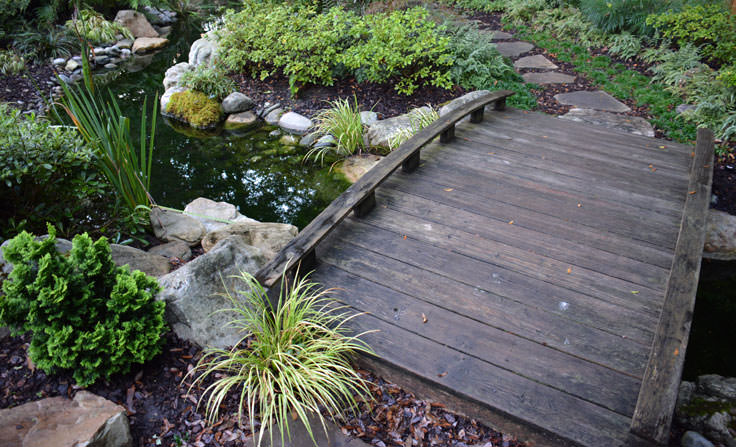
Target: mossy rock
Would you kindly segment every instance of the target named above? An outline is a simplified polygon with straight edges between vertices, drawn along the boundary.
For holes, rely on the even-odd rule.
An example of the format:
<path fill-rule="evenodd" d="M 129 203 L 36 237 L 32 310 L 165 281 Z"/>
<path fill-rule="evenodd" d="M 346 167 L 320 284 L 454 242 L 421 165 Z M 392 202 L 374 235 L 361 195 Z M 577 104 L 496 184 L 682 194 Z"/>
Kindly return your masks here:
<path fill-rule="evenodd" d="M 219 102 L 200 92 L 189 90 L 172 94 L 169 102 L 166 108 L 166 112 L 176 118 L 188 123 L 193 127 L 200 129 L 210 129 L 216 127 L 221 121 L 223 117 L 223 111 Z"/>

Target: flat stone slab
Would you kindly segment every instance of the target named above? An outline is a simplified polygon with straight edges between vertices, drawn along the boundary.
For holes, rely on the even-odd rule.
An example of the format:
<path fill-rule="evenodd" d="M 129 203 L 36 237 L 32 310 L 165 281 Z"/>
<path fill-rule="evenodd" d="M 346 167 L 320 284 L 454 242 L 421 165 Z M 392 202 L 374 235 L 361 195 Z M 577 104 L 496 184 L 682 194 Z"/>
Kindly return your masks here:
<path fill-rule="evenodd" d="M 559 67 L 542 55 L 532 55 L 523 57 L 514 62 L 514 67 L 518 69 L 523 69 L 527 68 L 536 69 L 549 69 L 553 70 Z"/>
<path fill-rule="evenodd" d="M 515 41 L 513 42 L 500 42 L 495 44 L 499 52 L 504 56 L 511 58 L 515 58 L 533 49 L 535 47 L 531 43 L 519 41 Z"/>
<path fill-rule="evenodd" d="M 534 72 L 532 73 L 526 73 L 522 75 L 525 83 L 541 84 L 548 84 L 571 83 L 575 82 L 575 77 L 573 76 L 557 72 Z"/>
<path fill-rule="evenodd" d="M 624 131 L 632 134 L 650 137 L 654 137 L 655 133 L 651 124 L 646 120 L 642 118 L 625 115 L 617 115 L 612 113 L 589 109 L 574 108 L 564 115 L 558 118 L 591 124 Z"/>
<path fill-rule="evenodd" d="M 494 31 L 489 31 L 493 33 L 492 38 L 492 40 L 509 40 L 513 38 L 513 35 L 509 33 L 503 31 L 497 30 L 492 30 Z"/>
<path fill-rule="evenodd" d="M 555 95 L 554 97 L 561 105 L 569 105 L 583 109 L 590 109 L 613 112 L 625 112 L 630 111 L 630 108 L 607 93 L 602 91 L 579 91 L 575 92 L 565 93 Z"/>

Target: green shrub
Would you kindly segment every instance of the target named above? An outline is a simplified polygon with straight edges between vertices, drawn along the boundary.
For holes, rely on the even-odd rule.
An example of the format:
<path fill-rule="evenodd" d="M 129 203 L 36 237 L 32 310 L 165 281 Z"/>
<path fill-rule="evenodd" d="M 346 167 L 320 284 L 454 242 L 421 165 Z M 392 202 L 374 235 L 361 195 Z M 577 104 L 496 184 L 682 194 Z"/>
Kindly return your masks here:
<path fill-rule="evenodd" d="M 25 63 L 24 59 L 20 56 L 11 51 L 0 50 L 0 74 L 7 76 L 13 76 L 18 74 L 22 72 L 25 68 Z"/>
<path fill-rule="evenodd" d="M 710 61 L 730 63 L 736 61 L 736 19 L 725 8 L 718 4 L 698 5 L 688 5 L 680 12 L 669 11 L 661 14 L 652 15 L 647 18 L 647 23 L 657 29 L 663 36 L 674 40 L 681 46 L 689 44 L 699 47 L 703 55 Z"/>
<path fill-rule="evenodd" d="M 30 233 L 24 232 L 13 238 L 3 251 L 3 256 L 15 267 L 3 285 L 4 295 L 0 295 L 0 321 L 17 333 L 28 331 L 32 333 L 29 354 L 36 366 L 49 373 L 57 369 L 70 370 L 78 385 L 86 387 L 102 377 L 108 378 L 114 374 L 128 372 L 133 363 L 144 363 L 160 352 L 160 339 L 164 329 L 164 303 L 153 298 L 160 288 L 155 279 L 139 271 L 130 272 L 127 267 L 117 267 L 112 260 L 109 245 L 104 237 L 95 242 L 86 234 L 74 236 L 72 249 L 67 256 L 58 253 L 55 246 L 55 229 L 49 225 L 49 238 L 37 242 Z"/>
<path fill-rule="evenodd" d="M 121 35 L 130 39 L 134 39 L 132 33 L 120 23 L 107 21 L 101 14 L 89 9 L 82 9 L 79 13 L 77 19 L 68 20 L 65 24 L 66 29 L 73 34 L 79 33 L 79 35 L 93 44 L 98 44 L 114 42 L 118 40 L 116 36 Z"/>
<path fill-rule="evenodd" d="M 174 93 L 171 97 L 166 109 L 167 113 L 172 115 L 187 122 L 195 128 L 205 129 L 214 127 L 221 121 L 223 113 L 219 102 L 210 98 L 205 93 L 187 90 L 187 91 Z"/>
<path fill-rule="evenodd" d="M 626 59 L 630 59 L 636 57 L 641 50 L 641 39 L 627 32 L 623 32 L 623 33 L 610 36 L 609 45 L 609 51 L 614 54 Z"/>
<path fill-rule="evenodd" d="M 317 132 L 322 135 L 332 135 L 337 141 L 336 147 L 329 147 L 313 148 L 305 155 L 305 159 L 312 158 L 323 163 L 325 155 L 332 152 L 340 158 L 351 156 L 356 152 L 360 152 L 364 147 L 364 130 L 356 97 L 352 103 L 346 98 L 337 100 L 330 103 L 330 108 L 319 113 L 316 118 L 317 126 Z"/>
<path fill-rule="evenodd" d="M 352 317 L 328 295 L 329 291 L 319 291 L 319 286 L 303 278 L 290 284 L 283 281 L 277 305 L 273 308 L 263 287 L 249 274 L 242 273 L 243 291 L 239 291 L 240 297 L 228 295 L 234 307 L 233 311 L 237 316 L 231 325 L 243 334 L 241 341 L 230 350 L 210 349 L 188 376 L 195 376 L 191 386 L 196 386 L 212 375 L 216 377 L 214 383 L 207 388 L 200 402 L 206 398 L 207 417 L 212 422 L 216 421 L 220 405 L 231 390 L 239 394 L 239 420 L 247 409 L 256 446 L 260 446 L 266 431 L 273 437 L 274 427 L 279 430 L 283 446 L 285 430 L 290 437 L 289 426 L 292 413 L 302 422 L 314 443 L 309 417 L 316 417 L 324 428 L 324 418 L 319 409 L 324 408 L 334 417 L 342 417 L 346 411 L 357 408 L 356 401 L 371 399 L 365 383 L 349 364 L 349 357 L 357 352 L 373 353 L 357 336 L 349 336 L 345 323 Z M 261 421 L 260 429 L 256 431 L 255 420 Z"/>
<path fill-rule="evenodd" d="M 352 27 L 350 33 L 357 41 L 344 51 L 340 60 L 347 67 L 354 70 L 358 82 L 366 81 L 379 83 L 392 82 L 398 92 L 410 95 L 421 85 L 429 84 L 449 89 L 452 85 L 449 70 L 452 64 L 452 58 L 449 48 L 449 39 L 441 35 L 444 29 L 428 19 L 428 11 L 420 6 L 404 11 L 395 11 L 389 14 L 382 13 L 366 16 Z"/>
<path fill-rule="evenodd" d="M 581 0 L 581 10 L 596 27 L 605 33 L 611 34 L 626 31 L 639 35 L 650 35 L 653 31 L 647 24 L 647 17 L 651 14 L 656 14 L 673 6 L 673 0 Z"/>
<path fill-rule="evenodd" d="M 51 127 L 48 122 L 36 117 L 32 114 L 24 116 L 18 111 L 0 103 L 0 195 L 2 202 L 0 209 L 0 235 L 7 238 L 11 229 L 26 228 L 35 231 L 44 230 L 46 221 L 57 222 L 66 226 L 77 220 L 81 220 L 107 190 L 105 184 L 98 179 L 95 167 L 95 157 L 93 148 L 85 143 L 74 128 Z"/>
<path fill-rule="evenodd" d="M 549 6 L 545 0 L 510 0 L 505 3 L 506 17 L 513 22 L 518 23 L 530 21 L 537 13 L 548 8 Z"/>
<path fill-rule="evenodd" d="M 187 88 L 204 93 L 210 97 L 220 101 L 235 90 L 236 92 L 236 85 L 225 73 L 222 69 L 213 65 L 200 64 L 193 70 L 185 72 L 180 79 L 180 85 Z"/>
<path fill-rule="evenodd" d="M 670 86 L 676 86 L 686 79 L 690 72 L 695 69 L 703 67 L 703 65 L 700 61 L 700 53 L 698 49 L 692 45 L 687 44 L 676 51 L 666 51 L 658 53 L 658 55 L 649 59 L 658 62 L 658 63 L 649 69 L 654 75 L 652 80 L 662 82 Z"/>
<path fill-rule="evenodd" d="M 452 82 L 466 89 L 476 90 L 493 88 L 494 84 L 499 80 L 506 79 L 521 81 L 520 77 L 497 50 L 490 33 L 479 31 L 477 25 L 471 24 L 448 25 L 449 48 L 453 56 L 453 64 L 450 70 Z"/>
<path fill-rule="evenodd" d="M 79 50 L 79 41 L 67 32 L 65 28 L 58 26 L 54 26 L 49 29 L 41 32 L 31 29 L 17 33 L 12 35 L 13 39 L 13 49 L 28 59 L 38 62 L 43 62 L 47 59 L 59 57 L 69 58 L 74 50 Z"/>

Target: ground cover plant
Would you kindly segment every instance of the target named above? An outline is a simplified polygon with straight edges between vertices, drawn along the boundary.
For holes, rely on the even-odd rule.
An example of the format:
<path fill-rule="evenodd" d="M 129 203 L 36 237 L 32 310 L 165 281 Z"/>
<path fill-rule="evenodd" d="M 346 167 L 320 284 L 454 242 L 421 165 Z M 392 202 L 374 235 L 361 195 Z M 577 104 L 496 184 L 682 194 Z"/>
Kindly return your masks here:
<path fill-rule="evenodd" d="M 75 236 L 68 256 L 58 252 L 56 246 L 55 229 L 49 225 L 47 238 L 39 241 L 25 231 L 11 240 L 3 250 L 3 257 L 15 267 L 2 285 L 3 292 L 0 296 L 0 322 L 18 334 L 28 331 L 32 333 L 29 354 L 35 365 L 48 373 L 58 370 L 70 370 L 78 386 L 87 386 L 102 378 L 129 371 L 133 363 L 144 363 L 160 351 L 160 339 L 165 327 L 163 317 L 165 303 L 153 299 L 159 288 L 155 279 L 141 272 L 119 267 L 112 261 L 110 247 L 104 237 L 94 242 L 87 234 Z"/>
<path fill-rule="evenodd" d="M 235 316 L 231 326 L 243 334 L 239 343 L 230 350 L 209 349 L 189 375 L 194 378 L 192 387 L 196 387 L 212 375 L 216 379 L 206 389 L 200 400 L 206 407 L 208 419 L 212 423 L 218 420 L 220 406 L 232 390 L 239 396 L 238 419 L 242 418 L 243 411 L 247 410 L 256 445 L 260 446 L 267 431 L 272 442 L 274 431 L 278 430 L 282 445 L 286 436 L 290 437 L 289 423 L 293 413 L 303 424 L 314 442 L 310 418 L 316 418 L 324 429 L 325 419 L 320 410 L 325 409 L 334 417 L 344 418 L 345 411 L 357 408 L 357 400 L 368 400 L 369 392 L 363 379 L 349 364 L 350 355 L 359 352 L 371 354 L 371 349 L 359 339 L 360 335 L 348 336 L 345 323 L 355 316 L 348 315 L 346 307 L 338 305 L 329 295 L 329 290 L 320 290 L 319 286 L 303 277 L 289 284 L 283 278 L 277 303 L 272 304 L 263 287 L 250 274 L 244 273 L 240 276 L 244 289 L 234 296 L 228 292 Z M 256 430 L 255 415 L 259 416 L 260 428 Z"/>

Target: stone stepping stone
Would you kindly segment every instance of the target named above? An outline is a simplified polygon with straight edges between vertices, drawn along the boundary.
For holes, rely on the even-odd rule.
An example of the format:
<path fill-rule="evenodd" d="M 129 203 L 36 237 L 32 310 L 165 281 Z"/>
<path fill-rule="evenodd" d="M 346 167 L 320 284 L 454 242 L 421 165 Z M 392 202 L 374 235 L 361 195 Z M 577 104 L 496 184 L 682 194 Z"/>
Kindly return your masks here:
<path fill-rule="evenodd" d="M 619 115 L 607 112 L 591 109 L 573 108 L 566 114 L 558 118 L 562 119 L 591 124 L 624 131 L 632 134 L 650 137 L 654 137 L 655 133 L 651 124 L 646 120 L 640 117 L 634 117 L 626 115 Z"/>
<path fill-rule="evenodd" d="M 519 41 L 515 41 L 511 42 L 504 42 L 496 43 L 496 47 L 500 53 L 504 56 L 511 58 L 515 58 L 522 54 L 527 52 L 533 49 L 534 47 L 531 43 Z"/>
<path fill-rule="evenodd" d="M 513 38 L 513 35 L 509 33 L 503 31 L 497 30 L 490 30 L 492 31 L 488 31 L 493 33 L 492 38 L 492 40 L 509 40 Z"/>
<path fill-rule="evenodd" d="M 569 105 L 583 109 L 590 109 L 613 112 L 625 112 L 630 111 L 630 108 L 607 93 L 602 91 L 578 91 L 554 95 L 555 100 L 562 105 Z"/>
<path fill-rule="evenodd" d="M 558 72 L 534 72 L 532 73 L 526 73 L 522 75 L 525 83 L 529 83 L 542 85 L 547 84 L 574 83 L 576 77 Z"/>
<path fill-rule="evenodd" d="M 517 69 L 549 69 L 553 70 L 559 67 L 542 55 L 532 55 L 523 57 L 514 62 L 514 67 Z"/>

